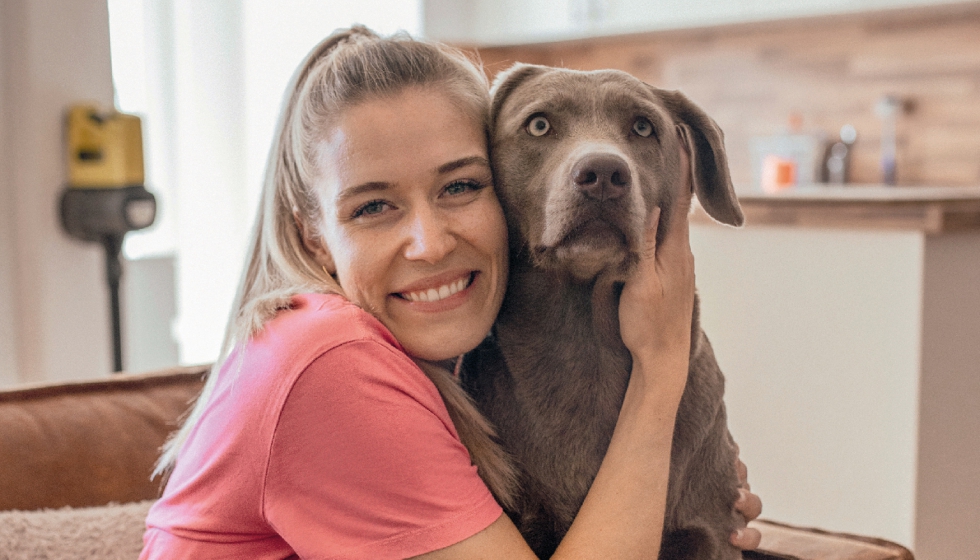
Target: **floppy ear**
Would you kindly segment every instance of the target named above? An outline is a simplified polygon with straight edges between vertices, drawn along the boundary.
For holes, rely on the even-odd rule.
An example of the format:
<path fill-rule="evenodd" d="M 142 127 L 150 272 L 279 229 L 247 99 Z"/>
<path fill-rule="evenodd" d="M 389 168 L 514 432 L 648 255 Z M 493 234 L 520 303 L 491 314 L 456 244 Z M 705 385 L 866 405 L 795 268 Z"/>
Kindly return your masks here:
<path fill-rule="evenodd" d="M 517 87 L 522 82 L 531 77 L 545 72 L 550 69 L 544 66 L 521 63 L 516 63 L 509 68 L 497 74 L 493 81 L 490 92 L 492 97 L 491 110 L 491 129 L 493 129 L 498 115 L 503 104 L 509 96 Z"/>
<path fill-rule="evenodd" d="M 681 93 L 675 92 L 660 92 L 667 107 L 678 121 L 678 133 L 686 144 L 690 155 L 693 189 L 702 206 L 709 216 L 722 223 L 734 226 L 741 226 L 745 221 L 731 181 L 724 144 L 723 133 L 716 123 L 702 110 Z"/>

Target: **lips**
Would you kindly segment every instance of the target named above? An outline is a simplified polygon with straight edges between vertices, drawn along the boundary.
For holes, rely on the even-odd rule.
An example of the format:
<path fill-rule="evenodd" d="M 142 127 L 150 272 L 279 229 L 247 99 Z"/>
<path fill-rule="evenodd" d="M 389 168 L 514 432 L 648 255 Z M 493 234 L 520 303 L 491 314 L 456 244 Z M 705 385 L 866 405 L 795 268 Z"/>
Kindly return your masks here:
<path fill-rule="evenodd" d="M 396 293 L 397 296 L 408 301 L 415 302 L 436 302 L 450 297 L 464 290 L 471 285 L 475 277 L 476 272 L 470 272 L 465 276 L 443 284 L 423 289 L 422 288 Z"/>

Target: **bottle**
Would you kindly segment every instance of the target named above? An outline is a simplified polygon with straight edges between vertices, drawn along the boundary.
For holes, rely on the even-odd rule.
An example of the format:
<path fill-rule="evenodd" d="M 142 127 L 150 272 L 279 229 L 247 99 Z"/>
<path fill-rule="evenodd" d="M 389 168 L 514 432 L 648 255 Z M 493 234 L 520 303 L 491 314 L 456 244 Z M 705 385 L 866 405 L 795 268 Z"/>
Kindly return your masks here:
<path fill-rule="evenodd" d="M 832 184 L 845 184 L 850 182 L 850 172 L 851 148 L 857 137 L 856 129 L 851 124 L 845 124 L 840 131 L 839 141 L 835 142 L 828 147 L 825 157 L 823 173 L 824 182 Z"/>
<path fill-rule="evenodd" d="M 879 99 L 875 106 L 875 112 L 882 121 L 881 148 L 880 162 L 882 174 L 882 182 L 887 185 L 896 185 L 896 122 L 899 111 L 903 102 L 895 96 L 887 95 Z"/>

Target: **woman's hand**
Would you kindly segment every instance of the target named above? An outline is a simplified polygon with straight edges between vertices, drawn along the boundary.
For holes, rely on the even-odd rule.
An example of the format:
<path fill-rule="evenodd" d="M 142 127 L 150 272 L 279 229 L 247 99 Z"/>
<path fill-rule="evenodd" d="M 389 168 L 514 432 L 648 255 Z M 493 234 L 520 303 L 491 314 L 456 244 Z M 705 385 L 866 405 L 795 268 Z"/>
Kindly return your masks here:
<path fill-rule="evenodd" d="M 750 491 L 750 486 L 747 479 L 747 468 L 738 455 L 738 448 L 736 444 L 736 468 L 740 482 L 739 497 L 734 505 L 735 510 L 744 518 L 746 523 L 759 517 L 762 510 L 762 504 L 761 499 Z M 746 527 L 736 531 L 730 538 L 731 544 L 742 550 L 754 550 L 759 546 L 761 539 L 761 534 L 757 529 Z"/>
<path fill-rule="evenodd" d="M 634 362 L 675 356 L 687 360 L 689 356 L 694 298 L 694 261 L 690 246 L 688 216 L 691 204 L 691 190 L 689 157 L 685 149 L 680 148 L 680 158 L 683 177 L 669 222 L 669 226 L 660 245 L 656 244 L 656 236 L 661 219 L 660 208 L 653 211 L 645 236 L 645 246 L 638 264 L 624 286 L 619 306 L 619 317 L 622 340 L 633 356 Z"/>

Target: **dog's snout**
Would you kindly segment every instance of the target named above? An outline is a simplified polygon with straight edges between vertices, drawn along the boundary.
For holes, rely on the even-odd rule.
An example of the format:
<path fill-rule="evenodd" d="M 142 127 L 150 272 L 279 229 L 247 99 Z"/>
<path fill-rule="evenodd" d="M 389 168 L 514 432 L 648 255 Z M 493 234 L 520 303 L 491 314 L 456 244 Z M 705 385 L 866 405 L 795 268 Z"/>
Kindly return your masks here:
<path fill-rule="evenodd" d="M 598 200 L 616 199 L 624 195 L 631 185 L 631 173 L 627 162 L 621 157 L 610 154 L 597 154 L 583 157 L 572 169 L 572 177 L 576 185 L 587 197 Z"/>

